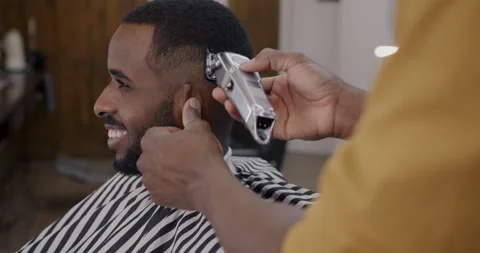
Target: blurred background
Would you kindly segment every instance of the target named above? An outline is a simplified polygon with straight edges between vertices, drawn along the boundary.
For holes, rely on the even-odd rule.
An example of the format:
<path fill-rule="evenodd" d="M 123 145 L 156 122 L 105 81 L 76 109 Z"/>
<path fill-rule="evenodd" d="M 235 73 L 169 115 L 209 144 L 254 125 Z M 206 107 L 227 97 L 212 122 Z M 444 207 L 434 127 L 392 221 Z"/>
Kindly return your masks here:
<path fill-rule="evenodd" d="M 11 252 L 19 247 L 95 189 L 114 173 L 112 166 L 112 154 L 106 146 L 106 134 L 102 122 L 93 113 L 94 102 L 109 81 L 106 65 L 108 43 L 122 16 L 145 0 L 0 0 L 0 81 L 0 252 Z M 392 44 L 394 0 L 218 0 L 233 10 L 249 34 L 257 53 L 265 47 L 302 52 L 340 76 L 347 82 L 367 90 L 371 87 L 382 58 L 396 51 Z M 342 142 L 334 139 L 308 142 L 304 141 L 283 142 L 275 140 L 269 146 L 256 146 L 240 123 L 232 132 L 232 146 L 234 154 L 244 156 L 260 156 L 275 165 L 293 183 L 314 189 L 321 166 Z M 25 59 L 26 62 L 7 62 L 9 58 Z M 29 69 L 25 72 L 19 71 L 25 64 Z"/>

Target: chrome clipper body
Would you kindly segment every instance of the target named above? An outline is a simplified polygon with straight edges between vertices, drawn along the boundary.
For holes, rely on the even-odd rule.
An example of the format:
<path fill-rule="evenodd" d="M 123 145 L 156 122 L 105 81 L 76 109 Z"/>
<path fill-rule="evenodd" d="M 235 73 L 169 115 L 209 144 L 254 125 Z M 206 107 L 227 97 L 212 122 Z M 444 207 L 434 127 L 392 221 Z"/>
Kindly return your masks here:
<path fill-rule="evenodd" d="M 251 73 L 240 70 L 240 65 L 250 59 L 238 54 L 227 52 L 222 52 L 217 54 L 213 54 L 207 51 L 205 66 L 205 75 L 206 79 L 213 82 L 223 89 L 236 108 L 255 141 L 260 144 L 268 144 L 271 138 L 272 130 L 276 120 L 276 115 L 265 93 L 261 84 L 261 76 L 257 73 Z"/>

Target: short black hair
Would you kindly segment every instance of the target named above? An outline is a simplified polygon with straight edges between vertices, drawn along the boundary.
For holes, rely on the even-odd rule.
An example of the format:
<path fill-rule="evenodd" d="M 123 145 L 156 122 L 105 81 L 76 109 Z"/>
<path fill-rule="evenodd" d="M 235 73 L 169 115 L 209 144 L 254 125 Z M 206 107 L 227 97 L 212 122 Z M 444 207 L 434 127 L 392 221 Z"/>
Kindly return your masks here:
<path fill-rule="evenodd" d="M 167 62 L 168 67 L 174 67 L 187 61 L 195 61 L 199 60 L 203 61 L 207 49 L 214 53 L 226 51 L 237 53 L 250 58 L 254 57 L 251 43 L 248 36 L 240 22 L 233 13 L 226 7 L 219 3 L 212 0 L 155 0 L 135 8 L 122 19 L 122 23 L 131 24 L 145 24 L 154 26 L 154 32 L 151 52 L 150 56 L 154 58 L 157 63 L 161 55 Z"/>

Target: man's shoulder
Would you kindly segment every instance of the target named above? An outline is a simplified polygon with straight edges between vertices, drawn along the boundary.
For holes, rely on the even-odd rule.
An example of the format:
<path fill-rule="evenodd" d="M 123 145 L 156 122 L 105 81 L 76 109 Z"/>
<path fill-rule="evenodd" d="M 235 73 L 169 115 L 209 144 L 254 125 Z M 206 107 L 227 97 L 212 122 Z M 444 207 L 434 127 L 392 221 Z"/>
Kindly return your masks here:
<path fill-rule="evenodd" d="M 279 170 L 277 169 L 271 164 L 267 161 L 261 158 L 257 157 L 232 156 L 231 159 L 232 163 L 237 169 L 237 171 L 247 171 L 251 172 L 256 171 L 256 172 L 271 171 L 275 171 L 279 172 Z"/>
<path fill-rule="evenodd" d="M 235 169 L 235 176 L 246 186 L 263 198 L 267 200 L 295 205 L 301 207 L 305 207 L 313 203 L 319 195 L 316 192 L 298 185 L 290 183 L 284 177 L 282 173 L 267 161 L 261 158 L 255 157 L 243 157 L 233 156 L 231 159 L 232 164 Z"/>

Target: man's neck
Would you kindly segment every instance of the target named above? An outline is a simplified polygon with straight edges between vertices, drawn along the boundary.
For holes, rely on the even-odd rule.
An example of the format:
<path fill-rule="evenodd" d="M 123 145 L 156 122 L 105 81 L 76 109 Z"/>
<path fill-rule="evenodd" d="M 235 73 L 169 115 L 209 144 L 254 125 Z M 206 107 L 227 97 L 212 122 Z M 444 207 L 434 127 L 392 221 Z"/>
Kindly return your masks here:
<path fill-rule="evenodd" d="M 231 134 L 234 122 L 230 115 L 226 112 L 223 106 L 217 105 L 213 110 L 211 114 L 213 116 L 207 119 L 210 125 L 212 133 L 216 136 L 222 147 L 224 155 L 228 152 L 231 138 Z"/>
<path fill-rule="evenodd" d="M 230 142 L 230 136 L 223 136 L 219 137 L 220 136 L 214 135 L 217 136 L 217 138 L 221 145 L 223 150 L 223 153 L 225 156 L 228 151 L 230 147 L 229 148 Z"/>
<path fill-rule="evenodd" d="M 230 144 L 231 128 L 227 128 L 226 130 L 224 126 L 216 126 L 216 127 L 213 125 L 211 126 L 212 132 L 216 137 L 220 143 L 222 147 L 224 155 L 228 152 L 229 146 Z"/>

